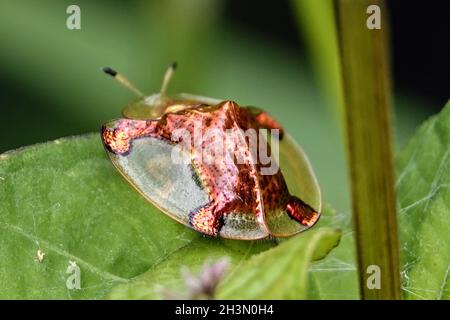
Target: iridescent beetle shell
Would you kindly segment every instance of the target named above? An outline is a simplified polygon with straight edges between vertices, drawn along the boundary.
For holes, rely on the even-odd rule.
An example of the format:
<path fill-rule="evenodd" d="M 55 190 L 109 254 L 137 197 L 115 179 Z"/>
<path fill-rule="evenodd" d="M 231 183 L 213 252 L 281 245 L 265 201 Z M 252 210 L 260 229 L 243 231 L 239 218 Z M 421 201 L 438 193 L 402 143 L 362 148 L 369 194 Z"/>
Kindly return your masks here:
<path fill-rule="evenodd" d="M 105 123 L 102 128 L 102 139 L 106 150 L 116 168 L 145 198 L 169 216 L 181 223 L 207 235 L 233 239 L 251 240 L 269 237 L 287 237 L 306 230 L 315 224 L 320 216 L 321 198 L 319 186 L 306 156 L 290 135 L 283 131 L 278 122 L 261 109 L 253 107 L 242 107 L 230 100 L 225 101 L 185 94 L 167 97 L 157 94 L 145 98 L 126 107 L 123 112 L 124 118 Z M 279 151 L 279 166 L 270 174 L 262 174 L 262 169 L 267 167 L 251 149 L 249 140 L 244 133 L 249 129 L 279 129 L 279 149 L 272 141 L 278 137 L 256 135 L 258 145 L 266 146 L 269 155 Z M 233 157 L 227 156 L 226 150 L 219 156 L 205 160 L 205 150 L 209 150 L 209 155 L 217 155 L 214 143 L 221 140 L 227 141 L 226 148 L 231 148 Z M 174 134 L 181 131 L 193 138 L 186 144 L 186 135 Z M 203 137 L 201 141 L 194 141 L 199 136 Z M 206 138 L 208 132 L 215 133 Z M 175 153 L 178 161 L 173 161 Z"/>

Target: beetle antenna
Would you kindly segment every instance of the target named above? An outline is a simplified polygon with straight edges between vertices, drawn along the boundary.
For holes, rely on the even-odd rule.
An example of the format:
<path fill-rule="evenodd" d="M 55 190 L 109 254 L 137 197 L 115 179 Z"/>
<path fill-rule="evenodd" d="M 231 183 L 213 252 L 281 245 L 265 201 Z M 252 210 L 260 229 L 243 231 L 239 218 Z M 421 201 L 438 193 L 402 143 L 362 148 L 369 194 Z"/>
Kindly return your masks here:
<path fill-rule="evenodd" d="M 166 92 L 170 81 L 177 67 L 177 62 L 173 62 L 168 68 L 165 73 L 163 80 L 162 86 L 160 92 L 161 96 L 164 96 Z"/>
<path fill-rule="evenodd" d="M 144 97 L 144 94 L 139 90 L 124 76 L 113 69 L 109 67 L 103 67 L 102 70 L 105 73 L 111 76 L 115 79 L 120 83 L 129 89 L 133 92 L 138 96 L 140 97 Z"/>

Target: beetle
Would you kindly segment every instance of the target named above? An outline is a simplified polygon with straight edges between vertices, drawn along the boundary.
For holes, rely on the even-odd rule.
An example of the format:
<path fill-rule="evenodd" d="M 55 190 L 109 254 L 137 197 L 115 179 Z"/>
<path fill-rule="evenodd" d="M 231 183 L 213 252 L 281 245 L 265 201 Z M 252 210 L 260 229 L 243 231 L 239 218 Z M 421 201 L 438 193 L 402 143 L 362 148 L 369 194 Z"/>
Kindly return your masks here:
<path fill-rule="evenodd" d="M 321 205 L 320 189 L 310 164 L 304 152 L 274 118 L 262 109 L 255 107 L 244 107 L 231 100 L 221 100 L 187 94 L 168 95 L 165 91 L 176 67 L 174 63 L 166 72 L 160 92 L 146 97 L 122 75 L 108 67 L 103 70 L 137 94 L 141 99 L 126 106 L 123 111 L 123 117 L 104 124 L 101 130 L 103 144 L 113 164 L 127 181 L 149 201 L 173 219 L 206 235 L 231 239 L 252 240 L 270 237 L 287 237 L 306 230 L 314 225 L 320 217 Z M 264 147 L 270 152 L 271 172 L 258 153 Z M 269 136 L 260 133 L 269 130 L 274 133 Z M 272 156 L 279 152 L 279 162 Z M 204 158 L 206 149 L 209 157 Z"/>

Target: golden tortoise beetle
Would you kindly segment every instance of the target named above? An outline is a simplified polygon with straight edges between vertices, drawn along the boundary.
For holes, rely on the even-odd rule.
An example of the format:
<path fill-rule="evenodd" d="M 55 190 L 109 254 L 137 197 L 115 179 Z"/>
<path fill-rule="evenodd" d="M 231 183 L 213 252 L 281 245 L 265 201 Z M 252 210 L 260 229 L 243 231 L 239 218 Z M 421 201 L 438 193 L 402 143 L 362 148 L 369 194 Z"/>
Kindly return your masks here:
<path fill-rule="evenodd" d="M 207 235 L 233 239 L 251 240 L 269 237 L 287 237 L 306 230 L 315 224 L 320 217 L 321 205 L 320 189 L 306 155 L 290 136 L 281 127 L 278 122 L 262 109 L 254 107 L 243 107 L 230 100 L 221 100 L 187 94 L 166 95 L 166 89 L 176 66 L 174 63 L 166 72 L 160 93 L 146 97 L 123 76 L 110 68 L 103 68 L 104 72 L 112 76 L 140 96 L 140 100 L 125 107 L 122 118 L 108 122 L 102 126 L 102 141 L 113 164 L 129 183 L 147 199 L 170 217 L 183 224 Z M 271 136 L 272 143 L 263 135 L 255 134 L 256 144 L 264 146 L 270 151 L 276 150 L 272 139 L 276 139 L 280 165 L 270 174 L 262 174 L 266 166 L 250 147 L 249 137 L 244 134 L 249 131 L 256 132 L 264 129 L 279 133 Z M 219 158 L 213 147 L 217 141 L 227 141 L 226 146 Z M 204 155 L 206 149 L 212 149 L 212 156 L 205 162 Z M 214 134 L 205 139 L 205 132 Z M 178 160 L 174 161 L 175 148 Z M 182 131 L 185 135 L 173 134 Z"/>

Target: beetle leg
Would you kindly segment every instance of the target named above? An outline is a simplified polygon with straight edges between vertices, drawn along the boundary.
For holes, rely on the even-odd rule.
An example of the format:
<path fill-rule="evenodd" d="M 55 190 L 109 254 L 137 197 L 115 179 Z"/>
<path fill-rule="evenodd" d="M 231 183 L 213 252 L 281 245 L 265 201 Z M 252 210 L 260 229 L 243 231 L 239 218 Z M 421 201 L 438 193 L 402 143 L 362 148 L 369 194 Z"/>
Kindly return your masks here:
<path fill-rule="evenodd" d="M 205 205 L 193 211 L 189 214 L 189 219 L 191 226 L 198 231 L 211 236 L 217 236 L 223 223 L 222 215 L 216 212 L 216 205 L 212 202 Z"/>

